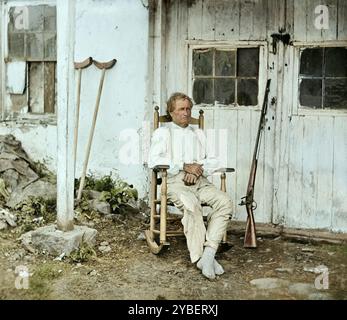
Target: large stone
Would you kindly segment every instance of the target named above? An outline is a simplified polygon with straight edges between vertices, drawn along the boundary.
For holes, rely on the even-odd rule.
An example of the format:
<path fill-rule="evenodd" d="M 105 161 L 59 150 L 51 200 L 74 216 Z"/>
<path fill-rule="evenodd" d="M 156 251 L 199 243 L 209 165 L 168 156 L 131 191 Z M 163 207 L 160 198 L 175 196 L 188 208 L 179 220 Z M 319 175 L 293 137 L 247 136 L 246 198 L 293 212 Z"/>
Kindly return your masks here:
<path fill-rule="evenodd" d="M 44 251 L 52 255 L 58 256 L 62 254 L 69 255 L 73 251 L 78 248 L 83 243 L 93 246 L 95 245 L 97 230 L 89 228 L 85 226 L 74 226 L 74 229 L 71 231 L 64 232 L 57 229 L 56 225 L 50 225 L 35 230 L 31 232 L 31 246 L 40 251 Z"/>
<path fill-rule="evenodd" d="M 9 200 L 6 204 L 8 207 L 13 208 L 18 204 L 31 196 L 38 197 L 42 197 L 46 200 L 52 200 L 56 199 L 56 185 L 46 181 L 39 180 L 33 183 L 32 183 L 23 189 L 19 187 L 13 191 Z"/>
<path fill-rule="evenodd" d="M 89 203 L 92 209 L 106 215 L 111 213 L 111 208 L 109 203 L 97 200 L 98 199 L 93 199 L 95 200 L 90 200 Z"/>
<path fill-rule="evenodd" d="M 295 295 L 307 296 L 313 293 L 317 292 L 317 291 L 314 286 L 314 284 L 304 283 L 294 283 L 289 286 L 289 293 Z"/>

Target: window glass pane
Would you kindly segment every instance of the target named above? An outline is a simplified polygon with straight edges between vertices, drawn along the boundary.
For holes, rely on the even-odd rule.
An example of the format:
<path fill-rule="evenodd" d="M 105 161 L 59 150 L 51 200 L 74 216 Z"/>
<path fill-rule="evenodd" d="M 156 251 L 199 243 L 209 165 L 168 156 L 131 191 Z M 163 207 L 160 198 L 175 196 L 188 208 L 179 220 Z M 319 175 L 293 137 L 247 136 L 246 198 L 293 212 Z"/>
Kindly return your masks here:
<path fill-rule="evenodd" d="M 302 53 L 300 63 L 300 75 L 313 76 L 322 76 L 323 54 L 323 49 L 321 48 L 315 48 L 311 49 L 305 49 Z"/>
<path fill-rule="evenodd" d="M 329 76 L 334 77 L 347 77 L 347 49 L 345 48 L 326 48 L 326 70 L 325 75 L 329 77 Z"/>
<path fill-rule="evenodd" d="M 193 53 L 193 67 L 194 75 L 199 76 L 212 76 L 212 67 L 213 53 L 212 49 L 210 50 L 195 50 Z"/>
<path fill-rule="evenodd" d="M 193 90 L 193 97 L 194 101 L 198 104 L 202 103 L 211 104 L 209 103 L 214 103 L 213 94 L 213 80 L 211 79 L 197 79 L 194 81 Z"/>
<path fill-rule="evenodd" d="M 320 79 L 303 79 L 300 85 L 300 106 L 314 107 L 321 108 L 322 104 L 322 80 Z"/>
<path fill-rule="evenodd" d="M 343 108 L 347 109 L 347 79 L 326 79 L 325 84 L 325 92 L 324 107 L 329 108 Z"/>
<path fill-rule="evenodd" d="M 235 80 L 233 79 L 229 79 L 225 78 L 227 79 L 215 79 L 215 99 L 218 103 L 227 105 L 235 102 Z"/>
<path fill-rule="evenodd" d="M 235 64 L 235 51 L 223 51 L 217 50 L 215 54 L 215 75 L 218 76 L 235 76 L 235 69 L 236 71 Z"/>
<path fill-rule="evenodd" d="M 242 80 L 238 80 L 237 93 L 238 97 L 237 102 L 238 100 L 238 105 L 249 106 L 254 106 L 258 104 L 258 81 L 253 79 L 240 79 Z"/>
<path fill-rule="evenodd" d="M 238 76 L 249 77 L 257 77 L 258 75 L 259 61 L 259 49 L 257 48 L 243 48 L 237 50 L 237 74 Z"/>

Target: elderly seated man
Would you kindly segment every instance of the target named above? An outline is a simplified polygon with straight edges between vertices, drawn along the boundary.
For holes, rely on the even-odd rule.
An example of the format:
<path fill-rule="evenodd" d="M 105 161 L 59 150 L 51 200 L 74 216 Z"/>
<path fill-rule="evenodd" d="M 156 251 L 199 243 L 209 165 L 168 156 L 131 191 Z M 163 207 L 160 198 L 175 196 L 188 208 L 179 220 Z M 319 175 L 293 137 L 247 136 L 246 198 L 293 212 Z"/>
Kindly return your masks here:
<path fill-rule="evenodd" d="M 182 93 L 173 93 L 167 103 L 167 115 L 173 120 L 167 126 L 163 126 L 154 131 L 151 142 L 148 165 L 151 169 L 158 165 L 169 165 L 167 187 L 168 200 L 183 212 L 182 222 L 192 263 L 197 262 L 197 266 L 205 277 L 212 279 L 224 273 L 224 269 L 215 259 L 216 252 L 226 230 L 228 222 L 232 216 L 232 202 L 226 193 L 216 188 L 206 177 L 214 173 L 221 166 L 220 159 L 206 154 L 206 146 L 203 131 L 190 126 L 191 114 L 193 104 L 191 98 Z M 201 203 L 205 203 L 211 207 L 213 212 L 208 215 L 207 231 L 204 224 Z"/>

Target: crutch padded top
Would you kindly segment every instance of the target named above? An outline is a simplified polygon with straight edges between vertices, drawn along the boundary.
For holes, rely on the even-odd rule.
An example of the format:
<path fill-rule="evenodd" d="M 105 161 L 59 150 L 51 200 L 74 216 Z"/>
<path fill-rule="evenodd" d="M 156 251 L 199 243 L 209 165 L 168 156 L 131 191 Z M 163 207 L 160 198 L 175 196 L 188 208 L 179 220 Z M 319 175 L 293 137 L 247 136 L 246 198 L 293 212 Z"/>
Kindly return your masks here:
<path fill-rule="evenodd" d="M 113 59 L 107 62 L 101 62 L 94 60 L 93 61 L 94 65 L 98 68 L 101 69 L 108 69 L 112 68 L 115 65 L 117 61 L 116 59 Z"/>
<path fill-rule="evenodd" d="M 93 61 L 92 57 L 90 57 L 81 62 L 75 62 L 74 64 L 74 68 L 77 69 L 83 69 L 89 67 L 93 62 Z"/>

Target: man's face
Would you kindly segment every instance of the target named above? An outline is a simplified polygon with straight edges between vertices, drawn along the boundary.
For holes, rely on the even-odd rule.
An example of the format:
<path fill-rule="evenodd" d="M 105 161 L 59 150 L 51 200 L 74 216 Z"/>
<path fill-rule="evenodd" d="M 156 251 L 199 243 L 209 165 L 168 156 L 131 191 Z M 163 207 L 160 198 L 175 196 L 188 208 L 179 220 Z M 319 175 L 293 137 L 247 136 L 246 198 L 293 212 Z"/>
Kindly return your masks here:
<path fill-rule="evenodd" d="M 184 127 L 188 126 L 189 123 L 191 119 L 191 109 L 189 101 L 186 99 L 178 99 L 180 100 L 176 100 L 174 109 L 170 114 L 172 118 L 173 122 L 179 126 Z"/>

